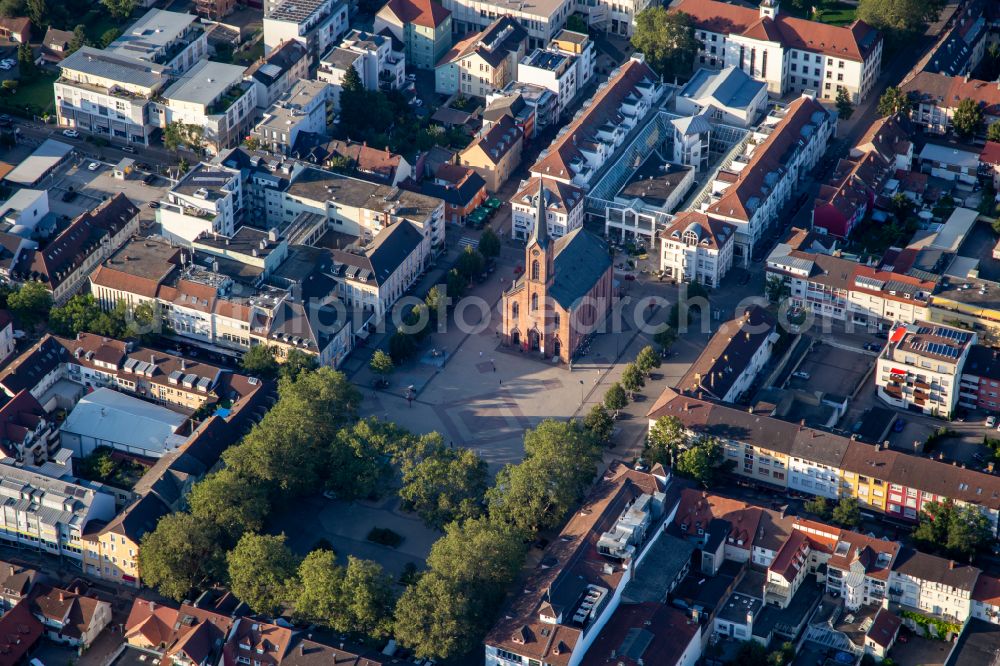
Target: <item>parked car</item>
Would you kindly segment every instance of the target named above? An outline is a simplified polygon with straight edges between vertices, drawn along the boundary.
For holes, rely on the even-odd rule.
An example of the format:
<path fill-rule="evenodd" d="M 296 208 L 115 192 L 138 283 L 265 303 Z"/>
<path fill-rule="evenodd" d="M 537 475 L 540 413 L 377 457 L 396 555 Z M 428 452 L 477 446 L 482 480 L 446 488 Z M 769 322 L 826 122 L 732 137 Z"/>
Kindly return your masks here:
<path fill-rule="evenodd" d="M 864 343 L 864 349 L 868 351 L 880 352 L 882 349 L 882 345 L 875 343 Z"/>
<path fill-rule="evenodd" d="M 997 417 L 992 415 L 987 417 L 985 423 L 986 427 L 991 428 L 995 427 L 997 422 Z"/>
<path fill-rule="evenodd" d="M 905 420 L 901 418 L 897 418 L 893 425 L 893 431 L 896 433 L 901 433 L 904 429 L 906 424 Z"/>
<path fill-rule="evenodd" d="M 147 205 L 149 208 L 154 209 L 159 208 L 159 203 L 156 201 L 149 201 Z"/>
<path fill-rule="evenodd" d="M 14 66 L 10 64 L 5 62 L 0 62 L 0 70 L 11 70 Z"/>
<path fill-rule="evenodd" d="M 811 377 L 810 373 L 803 371 L 796 371 L 792 373 L 792 377 L 808 381 Z"/>
<path fill-rule="evenodd" d="M 121 150 L 124 152 L 133 154 L 137 153 L 137 152 L 136 148 L 130 145 L 126 145 L 121 147 Z"/>
<path fill-rule="evenodd" d="M 61 132 L 65 137 L 72 138 L 79 138 L 81 134 L 77 131 L 72 129 L 66 129 Z"/>
<path fill-rule="evenodd" d="M 152 184 L 155 181 L 156 177 L 154 174 L 149 174 L 143 178 L 143 182 L 148 185 L 148 184 Z"/>
<path fill-rule="evenodd" d="M 97 162 L 92 162 L 88 165 L 87 169 L 92 172 L 94 172 L 98 170 L 100 166 L 101 165 Z"/>

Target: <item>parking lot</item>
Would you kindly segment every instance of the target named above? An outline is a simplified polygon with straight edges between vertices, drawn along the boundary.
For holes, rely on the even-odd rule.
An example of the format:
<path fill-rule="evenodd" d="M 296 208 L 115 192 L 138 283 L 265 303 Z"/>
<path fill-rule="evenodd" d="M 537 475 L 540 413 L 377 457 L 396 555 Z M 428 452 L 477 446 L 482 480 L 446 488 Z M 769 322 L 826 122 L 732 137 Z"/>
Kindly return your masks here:
<path fill-rule="evenodd" d="M 116 179 L 113 174 L 113 164 L 87 159 L 70 161 L 60 166 L 37 187 L 50 190 L 50 208 L 56 215 L 65 215 L 71 218 L 95 207 L 103 200 L 121 192 L 142 209 L 141 220 L 151 220 L 155 217 L 153 209 L 147 207 L 148 202 L 161 199 L 170 187 L 169 181 L 159 175 L 149 184 L 142 182 L 147 173 L 135 169 L 127 180 Z M 71 188 L 75 195 L 67 195 Z M 72 197 L 68 202 L 63 199 Z M 98 165 L 91 169 L 92 164 Z"/>
<path fill-rule="evenodd" d="M 816 339 L 811 349 L 789 379 L 786 388 L 850 397 L 854 392 L 874 362 L 874 358 L 860 352 L 834 347 Z"/>

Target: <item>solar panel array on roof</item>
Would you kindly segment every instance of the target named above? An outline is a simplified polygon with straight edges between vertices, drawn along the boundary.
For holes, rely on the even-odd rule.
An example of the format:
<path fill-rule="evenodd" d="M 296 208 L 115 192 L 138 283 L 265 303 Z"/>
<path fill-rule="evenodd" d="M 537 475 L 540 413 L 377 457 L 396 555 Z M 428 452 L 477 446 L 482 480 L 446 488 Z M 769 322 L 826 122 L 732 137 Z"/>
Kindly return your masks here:
<path fill-rule="evenodd" d="M 855 281 L 857 286 L 868 288 L 876 290 L 881 290 L 881 289 L 885 283 L 883 281 L 873 278 L 865 276 L 856 276 Z"/>
<path fill-rule="evenodd" d="M 935 355 L 947 358 L 957 358 L 959 355 L 959 351 L 953 347 L 942 343 L 927 342 L 923 342 L 913 346 L 916 351 L 926 351 Z"/>
<path fill-rule="evenodd" d="M 954 340 L 963 344 L 971 338 L 971 334 L 958 330 L 947 328 L 936 327 L 934 330 L 934 335 Z"/>

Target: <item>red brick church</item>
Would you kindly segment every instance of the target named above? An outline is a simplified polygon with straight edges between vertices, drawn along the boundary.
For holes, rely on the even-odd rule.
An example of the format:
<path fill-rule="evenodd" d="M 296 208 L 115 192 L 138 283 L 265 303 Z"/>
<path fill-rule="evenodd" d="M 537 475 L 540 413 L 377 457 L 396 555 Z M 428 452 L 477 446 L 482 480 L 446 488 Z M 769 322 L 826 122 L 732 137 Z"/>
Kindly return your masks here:
<path fill-rule="evenodd" d="M 549 205 L 555 206 L 558 202 L 546 200 L 551 196 L 539 179 L 539 194 L 534 197 L 536 212 L 534 225 L 525 250 L 525 271 L 503 295 L 502 336 L 504 344 L 549 358 L 555 357 L 568 364 L 583 338 L 604 322 L 613 304 L 613 276 L 612 263 L 607 243 L 580 227 L 557 239 L 549 239 L 547 220 Z"/>

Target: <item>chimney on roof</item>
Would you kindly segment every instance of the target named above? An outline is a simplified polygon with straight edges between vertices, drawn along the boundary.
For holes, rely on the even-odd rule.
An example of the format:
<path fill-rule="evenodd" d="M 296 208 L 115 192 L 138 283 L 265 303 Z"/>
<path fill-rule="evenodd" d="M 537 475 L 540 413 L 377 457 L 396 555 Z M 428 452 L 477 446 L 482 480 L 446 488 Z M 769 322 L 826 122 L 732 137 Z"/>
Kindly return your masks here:
<path fill-rule="evenodd" d="M 15 573 L 15 569 L 13 565 L 11 565 L 13 564 L 9 565 L 9 575 L 13 576 Z"/>
<path fill-rule="evenodd" d="M 150 356 L 150 363 L 154 365 L 156 364 L 155 355 L 156 354 L 151 353 Z"/>
<path fill-rule="evenodd" d="M 953 570 L 955 568 L 955 564 L 956 564 L 954 560 L 949 560 L 949 569 Z"/>
<path fill-rule="evenodd" d="M 58 596 L 60 602 L 64 602 L 65 600 L 64 592 L 61 590 L 60 589 Z"/>
<path fill-rule="evenodd" d="M 153 601 L 149 601 L 149 609 L 152 613 L 154 611 L 156 607 L 156 603 Z"/>

